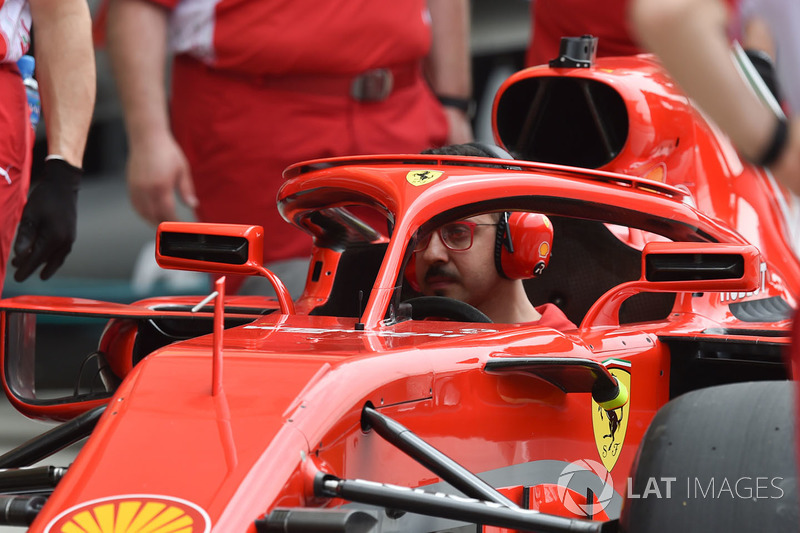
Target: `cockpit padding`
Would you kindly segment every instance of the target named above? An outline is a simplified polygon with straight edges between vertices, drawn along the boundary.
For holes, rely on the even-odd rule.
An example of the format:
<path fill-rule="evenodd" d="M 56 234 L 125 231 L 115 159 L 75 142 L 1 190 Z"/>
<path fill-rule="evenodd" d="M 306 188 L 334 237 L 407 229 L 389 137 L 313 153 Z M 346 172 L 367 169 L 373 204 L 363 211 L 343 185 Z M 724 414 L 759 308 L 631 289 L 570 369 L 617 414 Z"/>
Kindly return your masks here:
<path fill-rule="evenodd" d="M 340 257 L 334 280 L 328 300 L 322 305 L 312 310 L 309 314 L 314 315 L 348 317 L 359 317 L 368 299 L 387 248 L 387 243 L 378 243 L 374 244 L 361 244 L 351 245 L 344 249 Z M 359 301 L 359 291 L 363 292 Z"/>
<path fill-rule="evenodd" d="M 641 270 L 641 252 L 625 244 L 616 237 L 600 222 L 562 217 L 550 216 L 554 229 L 554 240 L 550 262 L 546 270 L 538 277 L 524 282 L 529 299 L 536 305 L 549 302 L 557 305 L 573 323 L 579 324 L 592 304 L 610 289 L 624 282 L 639 279 Z M 663 319 L 670 313 L 675 299 L 675 293 L 643 293 L 633 296 L 624 302 L 620 311 L 620 323 L 629 323 Z"/>

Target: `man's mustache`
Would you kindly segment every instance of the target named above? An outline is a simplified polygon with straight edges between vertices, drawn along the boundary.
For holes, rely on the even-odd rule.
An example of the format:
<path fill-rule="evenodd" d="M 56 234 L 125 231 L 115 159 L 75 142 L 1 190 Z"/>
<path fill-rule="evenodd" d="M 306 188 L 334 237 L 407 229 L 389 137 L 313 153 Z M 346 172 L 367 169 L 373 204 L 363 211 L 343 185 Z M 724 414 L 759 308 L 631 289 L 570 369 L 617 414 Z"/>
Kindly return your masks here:
<path fill-rule="evenodd" d="M 447 278 L 458 281 L 458 276 L 456 273 L 452 272 L 447 269 L 442 265 L 438 264 L 435 264 L 430 266 L 426 273 L 425 272 L 424 280 L 426 283 L 431 281 L 432 278 L 442 277 Z"/>

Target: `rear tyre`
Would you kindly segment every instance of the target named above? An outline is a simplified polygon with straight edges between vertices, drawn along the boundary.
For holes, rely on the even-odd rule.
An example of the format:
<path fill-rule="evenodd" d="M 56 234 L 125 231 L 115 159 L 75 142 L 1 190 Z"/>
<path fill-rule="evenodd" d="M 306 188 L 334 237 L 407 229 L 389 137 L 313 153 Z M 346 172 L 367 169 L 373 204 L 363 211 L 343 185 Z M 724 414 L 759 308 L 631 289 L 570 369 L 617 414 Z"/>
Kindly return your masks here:
<path fill-rule="evenodd" d="M 630 533 L 660 533 L 797 531 L 800 520 L 800 498 L 798 480 L 795 402 L 795 385 L 791 381 L 742 383 L 711 387 L 687 393 L 671 401 L 656 414 L 640 446 L 620 518 L 620 530 Z"/>

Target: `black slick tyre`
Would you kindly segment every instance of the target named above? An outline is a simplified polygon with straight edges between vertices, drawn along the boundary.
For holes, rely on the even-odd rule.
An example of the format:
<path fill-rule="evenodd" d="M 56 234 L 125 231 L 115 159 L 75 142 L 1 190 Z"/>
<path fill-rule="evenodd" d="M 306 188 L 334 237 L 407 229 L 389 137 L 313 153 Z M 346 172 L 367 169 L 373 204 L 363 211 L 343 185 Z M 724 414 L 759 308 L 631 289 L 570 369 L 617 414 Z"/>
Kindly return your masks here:
<path fill-rule="evenodd" d="M 800 526 L 800 498 L 798 480 L 795 399 L 795 383 L 788 381 L 767 381 L 722 385 L 689 392 L 671 401 L 656 414 L 641 443 L 629 482 L 620 520 L 620 530 L 628 533 L 761 532 L 796 532 Z"/>

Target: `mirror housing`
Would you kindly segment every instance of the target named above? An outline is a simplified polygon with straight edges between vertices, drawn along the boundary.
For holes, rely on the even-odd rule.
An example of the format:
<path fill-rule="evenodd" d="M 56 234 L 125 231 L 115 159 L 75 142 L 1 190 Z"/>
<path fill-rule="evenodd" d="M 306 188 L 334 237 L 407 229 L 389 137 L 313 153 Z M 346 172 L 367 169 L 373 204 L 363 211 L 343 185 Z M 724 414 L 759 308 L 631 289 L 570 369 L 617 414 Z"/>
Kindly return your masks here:
<path fill-rule="evenodd" d="M 758 288 L 760 277 L 760 253 L 753 245 L 653 242 L 646 245 L 642 254 L 642 281 L 648 285 L 646 290 L 662 292 L 683 291 L 699 292 L 712 291 L 750 291 Z"/>
<path fill-rule="evenodd" d="M 602 326 L 619 326 L 619 307 L 629 297 L 641 292 L 720 292 L 724 291 L 745 292 L 757 290 L 760 282 L 760 253 L 755 246 L 742 244 L 695 242 L 651 242 L 645 245 L 642 254 L 642 267 L 640 279 L 621 284 L 608 291 L 595 302 L 585 316 L 581 324 L 581 329 Z"/>
<path fill-rule="evenodd" d="M 156 257 L 157 263 L 163 268 L 227 274 L 248 275 L 260 274 L 262 270 L 264 231 L 261 226 L 230 224 L 189 223 L 183 222 L 163 222 L 158 226 Z"/>
<path fill-rule="evenodd" d="M 53 421 L 66 421 L 108 402 L 122 381 L 144 357 L 168 344 L 213 333 L 213 307 L 207 305 L 194 311 L 200 296 L 147 299 L 133 304 L 122 304 L 67 297 L 35 296 L 18 296 L 0 301 L 0 383 L 10 403 L 20 412 L 29 418 Z M 223 323 L 225 328 L 246 324 L 267 313 L 276 311 L 274 304 L 264 307 L 264 298 L 249 296 L 227 298 Z"/>
<path fill-rule="evenodd" d="M 232 224 L 173 222 L 164 222 L 159 225 L 157 233 L 156 262 L 163 268 L 236 275 L 258 275 L 267 278 L 272 285 L 280 305 L 282 314 L 294 314 L 294 304 L 288 290 L 280 279 L 263 265 L 264 231 L 261 226 Z"/>

